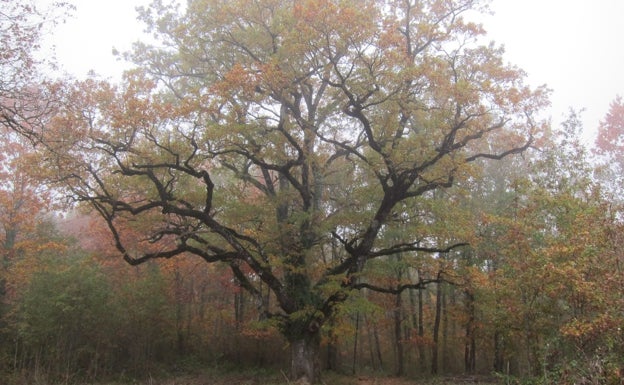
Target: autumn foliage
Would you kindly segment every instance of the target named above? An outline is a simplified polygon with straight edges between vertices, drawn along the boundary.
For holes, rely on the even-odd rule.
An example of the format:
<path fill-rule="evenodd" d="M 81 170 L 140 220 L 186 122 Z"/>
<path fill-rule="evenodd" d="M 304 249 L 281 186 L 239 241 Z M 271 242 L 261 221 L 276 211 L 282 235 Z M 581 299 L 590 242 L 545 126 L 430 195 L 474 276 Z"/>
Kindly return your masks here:
<path fill-rule="evenodd" d="M 29 57 L 18 54 L 2 68 L 22 67 L 29 74 L 0 95 L 3 136 L 0 200 L 2 244 L 0 368 L 7 378 L 68 383 L 114 377 L 121 378 L 226 363 L 287 368 L 291 379 L 319 383 L 322 368 L 347 373 L 379 372 L 411 377 L 444 374 L 486 374 L 551 383 L 618 383 L 622 376 L 624 301 L 621 247 L 622 206 L 608 159 L 621 160 L 621 99 L 616 99 L 600 127 L 595 153 L 579 144 L 580 124 L 575 112 L 558 128 L 538 119 L 548 102 L 548 89 L 527 87 L 522 70 L 505 63 L 503 49 L 493 43 L 482 45 L 485 30 L 467 17 L 483 6 L 477 1 L 306 1 L 193 0 L 184 7 L 158 2 L 138 12 L 159 44 L 139 44 L 124 56 L 136 65 L 118 85 L 96 78 L 36 82 Z M 15 34 L 28 52 L 36 47 L 37 29 Z M 21 15 L 7 21 L 22 25 Z"/>

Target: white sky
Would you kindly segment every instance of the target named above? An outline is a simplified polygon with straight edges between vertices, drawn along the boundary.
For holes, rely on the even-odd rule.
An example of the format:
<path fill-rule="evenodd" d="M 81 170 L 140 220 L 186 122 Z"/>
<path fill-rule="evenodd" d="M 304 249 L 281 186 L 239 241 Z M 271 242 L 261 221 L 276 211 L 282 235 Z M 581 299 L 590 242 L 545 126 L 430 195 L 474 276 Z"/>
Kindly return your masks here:
<path fill-rule="evenodd" d="M 624 0 L 493 0 L 490 6 L 495 15 L 484 18 L 484 23 L 489 39 L 505 46 L 507 60 L 525 70 L 530 84 L 535 85 L 545 84 L 553 90 L 552 107 L 547 113 L 557 125 L 570 107 L 577 109 L 584 108 L 583 119 L 588 141 L 599 122 L 607 112 L 611 101 L 619 94 L 624 95 Z M 135 6 L 150 4 L 150 0 L 72 0 L 77 8 L 73 18 L 56 29 L 56 34 L 50 38 L 54 41 L 58 61 L 68 73 L 81 77 L 93 70 L 100 75 L 117 79 L 125 67 L 112 56 L 112 47 L 122 51 L 127 50 L 142 32 L 144 26 L 136 20 Z"/>

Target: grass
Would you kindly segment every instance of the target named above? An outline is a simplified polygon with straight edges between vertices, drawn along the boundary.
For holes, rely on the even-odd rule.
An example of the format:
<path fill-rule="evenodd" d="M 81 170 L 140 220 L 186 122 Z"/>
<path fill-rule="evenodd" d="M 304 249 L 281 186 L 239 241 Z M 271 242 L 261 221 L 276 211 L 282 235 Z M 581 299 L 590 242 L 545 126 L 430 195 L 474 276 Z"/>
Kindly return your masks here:
<path fill-rule="evenodd" d="M 282 372 L 260 368 L 234 370 L 232 367 L 227 369 L 209 369 L 187 374 L 171 375 L 157 378 L 149 376 L 141 380 L 136 380 L 130 379 L 126 380 L 102 383 L 97 385 L 285 385 L 294 383 L 289 381 L 286 374 Z M 344 376 L 332 373 L 324 373 L 323 378 L 323 383 L 330 385 L 358 385 L 357 380 Z"/>
<path fill-rule="evenodd" d="M 176 372 L 162 372 L 148 374 L 140 379 L 121 375 L 116 379 L 97 383 L 68 381 L 57 382 L 53 385 L 296 385 L 296 382 L 289 381 L 285 373 L 279 370 L 260 368 L 242 368 L 230 366 L 209 368 L 197 366 L 190 366 Z M 502 383 L 490 377 L 436 377 L 417 379 L 399 378 L 386 376 L 364 375 L 349 376 L 332 372 L 323 372 L 321 384 L 328 385 L 434 385 L 471 384 L 492 385 Z M 7 384 L 14 385 L 52 385 L 52 383 L 39 378 L 13 378 Z"/>
<path fill-rule="evenodd" d="M 242 369 L 237 370 L 209 369 L 196 373 L 173 376 L 166 378 L 147 378 L 140 381 L 120 382 L 113 382 L 103 383 L 98 385 L 295 385 L 296 383 L 288 380 L 285 373 L 278 371 L 263 369 Z M 332 372 L 323 372 L 321 384 L 328 385 L 441 385 L 470 384 L 493 385 L 499 383 L 492 378 L 486 377 L 437 377 L 422 379 L 413 379 L 376 376 L 351 376 L 339 374 Z"/>

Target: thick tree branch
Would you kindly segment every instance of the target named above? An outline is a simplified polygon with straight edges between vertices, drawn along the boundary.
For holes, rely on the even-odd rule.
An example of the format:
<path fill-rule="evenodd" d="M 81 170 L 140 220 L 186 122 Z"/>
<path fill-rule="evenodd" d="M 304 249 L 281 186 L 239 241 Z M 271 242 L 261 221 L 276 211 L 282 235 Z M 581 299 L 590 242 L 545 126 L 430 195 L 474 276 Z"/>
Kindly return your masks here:
<path fill-rule="evenodd" d="M 366 289 L 380 293 L 397 295 L 408 289 L 417 290 L 421 290 L 425 289 L 428 284 L 435 283 L 440 283 L 444 281 L 439 278 L 435 278 L 437 279 L 422 280 L 417 283 L 413 284 L 401 284 L 396 287 L 392 288 L 383 287 L 364 282 L 356 283 L 352 285 L 353 288 L 359 290 Z"/>
<path fill-rule="evenodd" d="M 460 247 L 469 246 L 469 243 L 465 242 L 457 243 L 444 248 L 428 247 L 420 246 L 420 241 L 415 243 L 411 243 L 401 244 L 394 245 L 388 248 L 375 251 L 369 253 L 369 258 L 374 258 L 384 256 L 395 255 L 400 253 L 409 252 L 439 253 L 447 253 L 455 249 Z"/>

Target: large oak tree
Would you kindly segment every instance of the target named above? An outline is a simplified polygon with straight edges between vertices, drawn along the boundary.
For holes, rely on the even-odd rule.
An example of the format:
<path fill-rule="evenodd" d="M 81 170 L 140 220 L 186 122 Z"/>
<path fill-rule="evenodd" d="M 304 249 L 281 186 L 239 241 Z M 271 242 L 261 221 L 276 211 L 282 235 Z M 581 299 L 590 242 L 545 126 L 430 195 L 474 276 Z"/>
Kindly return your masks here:
<path fill-rule="evenodd" d="M 292 345 L 292 377 L 318 381 L 320 328 L 355 288 L 394 293 L 424 285 L 426 280 L 396 282 L 392 287 L 381 286 L 366 276 L 366 262 L 404 252 L 444 252 L 463 245 L 465 241 L 428 233 L 425 201 L 433 191 L 448 188 L 467 178 L 476 178 L 475 166 L 483 160 L 496 160 L 526 150 L 540 133 L 541 125 L 534 117 L 548 102 L 544 89 L 533 90 L 523 84 L 524 72 L 503 62 L 503 50 L 493 44 L 480 45 L 485 31 L 462 16 L 481 7 L 478 0 L 231 0 L 190 0 L 185 9 L 157 1 L 140 13 L 156 38 L 154 45 L 138 44 L 128 56 L 137 64 L 118 88 L 93 79 L 65 88 L 65 104 L 42 130 L 21 127 L 42 149 L 41 167 L 80 201 L 90 204 L 105 220 L 124 259 L 131 265 L 190 253 L 229 266 L 239 285 L 257 297 L 258 303 Z M 264 293 L 268 287 L 277 306 L 268 306 Z"/>

